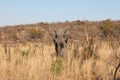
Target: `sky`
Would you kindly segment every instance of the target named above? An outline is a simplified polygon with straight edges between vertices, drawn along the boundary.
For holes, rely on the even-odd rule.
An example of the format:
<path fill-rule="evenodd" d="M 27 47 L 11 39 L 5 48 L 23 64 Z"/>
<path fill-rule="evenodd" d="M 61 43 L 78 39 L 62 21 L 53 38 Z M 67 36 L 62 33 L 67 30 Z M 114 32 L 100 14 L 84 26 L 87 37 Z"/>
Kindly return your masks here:
<path fill-rule="evenodd" d="M 25 24 L 29 24 L 43 22 L 56 22 L 60 21 L 61 22 L 65 21 L 84 20 L 96 21 L 103 20 L 107 19 L 118 20 L 120 19 L 120 0 L 0 0 L 0 26 L 14 25 Z"/>

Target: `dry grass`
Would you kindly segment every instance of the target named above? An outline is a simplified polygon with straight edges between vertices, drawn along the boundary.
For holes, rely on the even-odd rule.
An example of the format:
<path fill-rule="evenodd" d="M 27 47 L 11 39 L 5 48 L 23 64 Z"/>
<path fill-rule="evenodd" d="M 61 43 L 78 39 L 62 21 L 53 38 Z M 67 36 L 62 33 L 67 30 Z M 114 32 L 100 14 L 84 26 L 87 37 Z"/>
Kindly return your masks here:
<path fill-rule="evenodd" d="M 108 19 L 109 20 L 91 22 L 89 21 L 81 21 L 79 20 L 70 22 L 68 21 L 61 23 L 63 22 L 53 23 L 45 23 L 31 24 L 25 25 L 11 26 L 1 27 L 0 30 L 0 80 L 113 80 L 113 75 L 116 67 L 120 60 L 120 29 L 119 24 L 120 26 L 120 20 L 116 21 L 112 21 Z M 66 55 L 64 58 L 56 57 L 55 54 L 54 46 L 52 43 L 51 45 L 52 39 L 49 33 L 49 29 L 50 27 L 58 29 L 63 28 L 61 29 L 66 29 L 70 27 L 70 34 L 69 39 L 71 42 L 68 41 L 68 46 L 66 51 Z M 117 74 L 119 77 L 120 78 L 120 74 Z"/>
<path fill-rule="evenodd" d="M 4 53 L 4 48 L 1 43 L 0 48 L 0 80 L 113 80 L 113 76 L 114 66 L 108 63 L 112 60 L 110 56 L 112 53 L 111 49 L 109 48 L 107 43 L 103 43 L 100 45 L 99 46 L 97 53 L 98 58 L 94 59 L 95 58 L 91 58 L 86 60 L 82 60 L 81 56 L 74 58 L 73 53 L 73 47 L 71 47 L 66 51 L 67 55 L 67 57 L 65 58 L 56 58 L 54 54 L 55 54 L 55 52 L 53 44 L 49 45 L 45 45 L 40 43 L 27 43 L 23 44 L 15 44 L 9 45 L 8 43 L 8 49 L 10 53 L 10 55 Z M 81 54 L 81 48 L 79 48 L 79 54 Z M 53 73 L 56 71 L 58 71 L 58 73 Z M 51 67 L 51 66 L 54 66 L 52 70 Z M 57 62 L 55 61 L 58 60 Z M 60 68 L 60 72 L 59 70 Z"/>

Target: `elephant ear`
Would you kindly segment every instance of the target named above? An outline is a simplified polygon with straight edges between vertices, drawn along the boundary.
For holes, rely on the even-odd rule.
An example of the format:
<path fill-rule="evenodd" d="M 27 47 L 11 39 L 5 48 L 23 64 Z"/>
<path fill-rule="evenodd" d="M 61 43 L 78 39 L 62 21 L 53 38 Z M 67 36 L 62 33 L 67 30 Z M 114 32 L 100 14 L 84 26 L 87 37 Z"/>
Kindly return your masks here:
<path fill-rule="evenodd" d="M 57 37 L 57 33 L 55 29 L 53 28 L 49 28 L 49 32 L 50 36 L 54 39 Z"/>
<path fill-rule="evenodd" d="M 71 26 L 65 30 L 65 35 L 70 38 L 71 34 L 72 26 Z"/>

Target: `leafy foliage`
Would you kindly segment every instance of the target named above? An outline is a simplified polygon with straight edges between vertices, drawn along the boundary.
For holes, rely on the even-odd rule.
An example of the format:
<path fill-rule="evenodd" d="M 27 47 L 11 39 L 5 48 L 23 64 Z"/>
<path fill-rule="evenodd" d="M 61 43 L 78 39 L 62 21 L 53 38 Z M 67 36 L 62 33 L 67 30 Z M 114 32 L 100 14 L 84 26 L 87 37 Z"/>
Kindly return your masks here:
<path fill-rule="evenodd" d="M 28 56 L 29 55 L 29 51 L 22 51 L 21 54 L 23 56 Z"/>
<path fill-rule="evenodd" d="M 61 74 L 61 73 L 63 69 L 62 59 L 59 57 L 58 56 L 57 60 L 52 63 L 51 68 L 52 72 L 57 75 Z"/>

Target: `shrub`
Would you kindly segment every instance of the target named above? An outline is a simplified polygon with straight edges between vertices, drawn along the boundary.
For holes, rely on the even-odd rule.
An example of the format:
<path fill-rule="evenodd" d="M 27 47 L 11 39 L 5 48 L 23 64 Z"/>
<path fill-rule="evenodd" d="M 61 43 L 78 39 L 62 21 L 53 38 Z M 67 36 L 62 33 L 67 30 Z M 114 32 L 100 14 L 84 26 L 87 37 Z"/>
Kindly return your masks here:
<path fill-rule="evenodd" d="M 34 28 L 33 28 L 29 30 L 29 37 L 32 39 L 37 39 L 42 37 L 42 31 L 38 29 Z"/>
<path fill-rule="evenodd" d="M 62 60 L 59 56 L 57 59 L 57 60 L 52 63 L 51 68 L 52 72 L 57 75 L 60 75 L 62 71 L 63 67 Z"/>
<path fill-rule="evenodd" d="M 11 32 L 9 35 L 9 38 L 14 41 L 18 39 L 17 34 L 15 32 Z"/>
<path fill-rule="evenodd" d="M 23 56 L 28 56 L 29 55 L 29 51 L 22 51 L 21 54 Z"/>
<path fill-rule="evenodd" d="M 100 26 L 100 30 L 101 30 L 104 38 L 107 38 L 111 36 L 114 36 L 114 31 L 115 33 L 114 29 L 115 29 L 113 22 L 109 19 L 104 21 L 103 21 Z"/>

